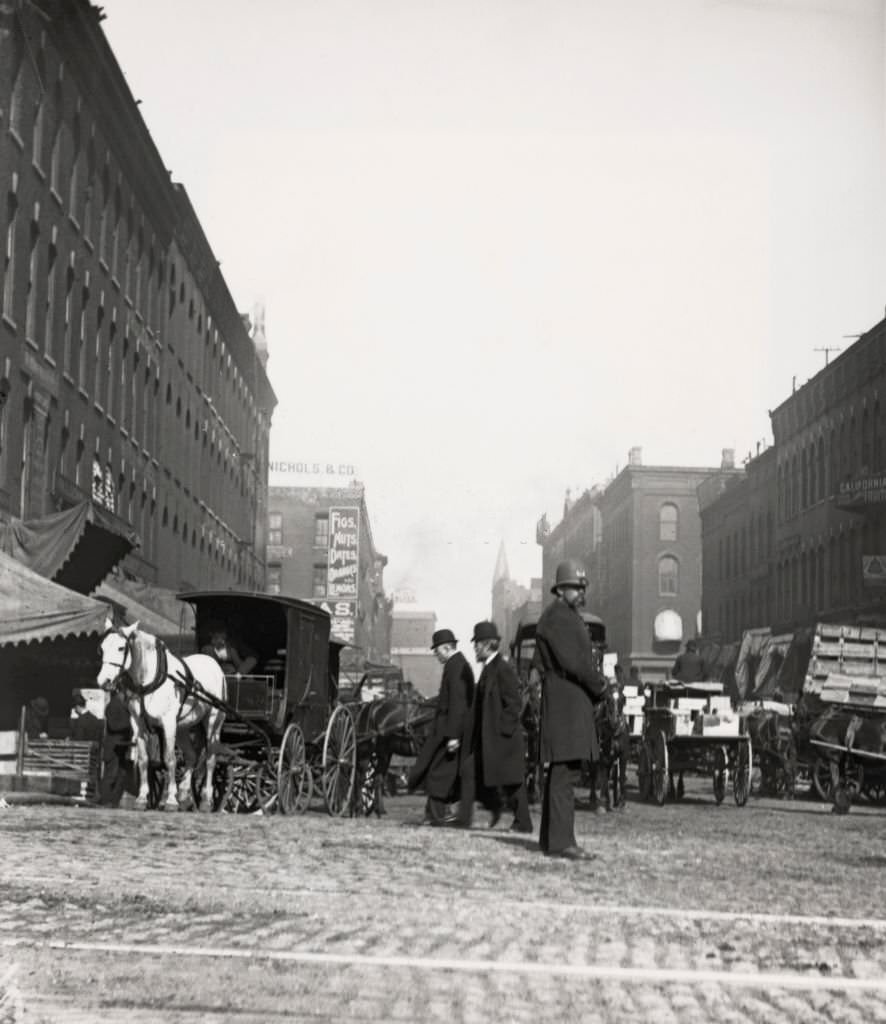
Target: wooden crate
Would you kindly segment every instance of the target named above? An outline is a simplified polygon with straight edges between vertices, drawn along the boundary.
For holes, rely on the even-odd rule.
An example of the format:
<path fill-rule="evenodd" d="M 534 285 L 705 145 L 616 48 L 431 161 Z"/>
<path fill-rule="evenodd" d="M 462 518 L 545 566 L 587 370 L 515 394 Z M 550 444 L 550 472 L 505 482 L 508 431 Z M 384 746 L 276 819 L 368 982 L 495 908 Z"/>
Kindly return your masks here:
<path fill-rule="evenodd" d="M 866 627 L 819 624 L 814 639 L 810 670 L 810 675 L 821 678 L 833 675 L 873 678 L 886 672 L 886 631 Z M 882 669 L 880 664 L 882 657 L 884 664 Z"/>
<path fill-rule="evenodd" d="M 86 801 L 97 800 L 99 769 L 99 748 L 97 743 L 81 741 L 50 739 L 26 739 L 21 758 L 21 775 L 44 779 L 50 792 L 56 792 L 76 797 Z"/>

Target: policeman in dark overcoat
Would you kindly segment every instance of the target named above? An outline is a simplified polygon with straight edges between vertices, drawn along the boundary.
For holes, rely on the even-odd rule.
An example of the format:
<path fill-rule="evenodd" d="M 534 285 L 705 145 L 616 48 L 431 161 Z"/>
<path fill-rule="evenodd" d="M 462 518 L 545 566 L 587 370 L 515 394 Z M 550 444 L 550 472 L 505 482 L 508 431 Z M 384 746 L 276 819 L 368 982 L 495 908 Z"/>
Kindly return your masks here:
<path fill-rule="evenodd" d="M 574 788 L 583 760 L 600 758 L 594 719 L 594 705 L 606 692 L 607 680 L 597 667 L 592 644 L 579 610 L 583 602 L 588 579 L 581 563 L 571 559 L 558 564 L 552 593 L 557 597 L 543 612 L 537 624 L 535 663 L 542 677 L 540 757 L 546 768 L 539 847 L 546 855 L 578 860 L 594 856 L 577 846 L 574 833 Z"/>
<path fill-rule="evenodd" d="M 441 629 L 433 633 L 431 648 L 438 660 L 444 666 L 437 701 L 437 707 L 430 734 L 424 744 L 409 775 L 409 790 L 416 789 L 424 782 L 427 798 L 423 824 L 437 825 L 449 823 L 448 804 L 455 797 L 462 763 L 470 749 L 471 711 L 474 694 L 474 672 L 467 660 L 457 649 L 457 641 L 451 630 Z"/>
<path fill-rule="evenodd" d="M 525 782 L 524 738 L 520 719 L 523 703 L 518 676 L 512 666 L 499 655 L 501 638 L 494 622 L 484 621 L 476 624 L 472 639 L 476 659 L 484 666 L 478 681 L 474 704 L 474 723 L 471 747 L 474 765 L 472 776 L 463 780 L 463 798 L 459 812 L 462 826 L 469 824 L 474 795 L 470 791 L 470 782 L 474 781 L 477 797 L 491 813 L 489 826 L 494 828 L 506 806 L 514 813 L 511 831 L 529 833 L 532 827 Z"/>

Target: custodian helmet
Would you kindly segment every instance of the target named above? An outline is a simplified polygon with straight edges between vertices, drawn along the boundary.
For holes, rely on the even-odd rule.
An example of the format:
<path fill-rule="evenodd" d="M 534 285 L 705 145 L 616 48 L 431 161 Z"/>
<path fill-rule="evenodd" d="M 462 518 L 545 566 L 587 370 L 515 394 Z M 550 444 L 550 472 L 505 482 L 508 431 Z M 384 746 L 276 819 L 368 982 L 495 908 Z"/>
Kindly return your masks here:
<path fill-rule="evenodd" d="M 557 593 L 560 588 L 566 586 L 578 587 L 584 589 L 587 585 L 587 574 L 583 565 L 577 559 L 567 559 L 558 564 L 555 575 L 555 580 L 551 593 Z"/>

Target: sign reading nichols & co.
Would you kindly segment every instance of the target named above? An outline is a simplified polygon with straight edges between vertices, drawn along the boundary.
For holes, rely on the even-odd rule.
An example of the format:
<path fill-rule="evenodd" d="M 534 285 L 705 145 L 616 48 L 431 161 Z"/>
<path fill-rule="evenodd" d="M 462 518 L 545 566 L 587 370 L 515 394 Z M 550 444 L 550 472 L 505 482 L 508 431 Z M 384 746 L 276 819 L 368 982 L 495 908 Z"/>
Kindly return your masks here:
<path fill-rule="evenodd" d="M 360 511 L 358 507 L 329 507 L 329 526 L 327 580 L 327 597 L 333 599 L 356 599 L 358 595 L 359 561 L 358 553 L 359 537 L 359 521 Z"/>
<path fill-rule="evenodd" d="M 858 478 L 842 482 L 836 497 L 835 503 L 838 508 L 849 509 L 864 508 L 865 506 L 886 504 L 886 475 L 878 475 Z"/>

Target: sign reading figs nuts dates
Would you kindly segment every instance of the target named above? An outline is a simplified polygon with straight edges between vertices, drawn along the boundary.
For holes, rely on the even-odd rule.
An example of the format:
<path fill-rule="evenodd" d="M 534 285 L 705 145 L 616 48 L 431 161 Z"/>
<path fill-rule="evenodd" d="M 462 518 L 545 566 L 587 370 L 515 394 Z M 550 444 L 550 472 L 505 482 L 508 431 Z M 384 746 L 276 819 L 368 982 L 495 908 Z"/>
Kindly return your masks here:
<path fill-rule="evenodd" d="M 330 507 L 329 512 L 328 565 L 327 582 L 327 597 L 331 599 L 356 599 L 358 595 L 359 565 L 358 549 L 359 539 L 359 507 Z"/>

